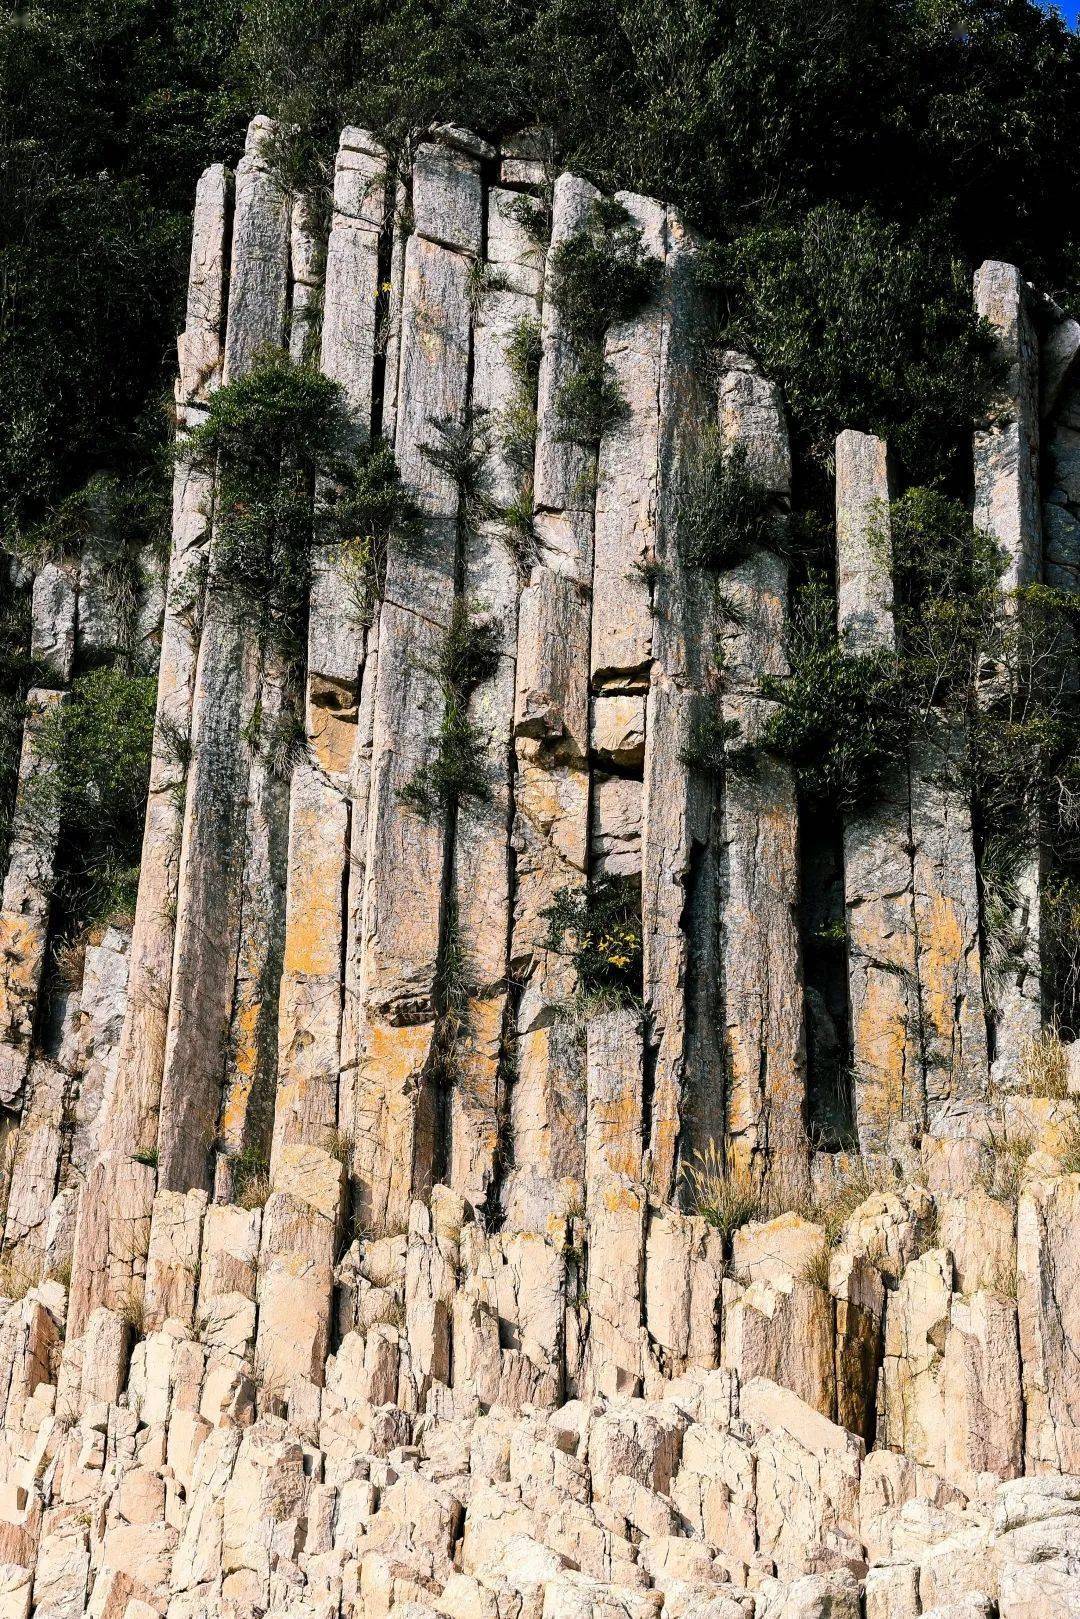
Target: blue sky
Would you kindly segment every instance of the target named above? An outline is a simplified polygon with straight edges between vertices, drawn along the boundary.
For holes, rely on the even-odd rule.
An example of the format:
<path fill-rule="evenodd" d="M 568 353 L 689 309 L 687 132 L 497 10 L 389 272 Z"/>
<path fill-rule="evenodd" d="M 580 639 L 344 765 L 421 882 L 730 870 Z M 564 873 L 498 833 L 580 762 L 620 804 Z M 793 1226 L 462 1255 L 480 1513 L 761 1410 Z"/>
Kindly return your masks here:
<path fill-rule="evenodd" d="M 1080 16 L 1080 5 L 1073 3 L 1068 3 L 1068 0 L 1064 0 L 1064 3 L 1059 4 L 1058 8 L 1070 26 L 1075 29 L 1077 25 L 1078 14 Z"/>

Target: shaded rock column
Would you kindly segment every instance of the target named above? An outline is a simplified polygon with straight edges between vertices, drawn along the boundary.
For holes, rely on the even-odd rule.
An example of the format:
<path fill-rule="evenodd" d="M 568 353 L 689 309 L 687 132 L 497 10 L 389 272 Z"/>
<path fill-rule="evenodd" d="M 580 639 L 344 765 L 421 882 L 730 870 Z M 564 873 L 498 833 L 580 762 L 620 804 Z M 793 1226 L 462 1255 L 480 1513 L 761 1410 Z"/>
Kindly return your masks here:
<path fill-rule="evenodd" d="M 210 1152 L 216 1129 L 227 1056 L 241 925 L 247 788 L 251 766 L 251 726 L 258 686 L 258 649 L 228 594 L 228 580 L 219 576 L 212 536 L 206 608 L 195 681 L 189 777 L 181 857 L 173 978 L 163 1079 L 158 1148 L 159 1184 L 178 1191 L 209 1183 Z M 272 127 L 266 119 L 256 118 L 249 128 L 245 155 L 237 169 L 223 380 L 227 383 L 248 370 L 266 348 L 283 344 L 287 317 L 290 219 L 287 200 L 262 153 Z"/>
<path fill-rule="evenodd" d="M 138 895 L 130 953 L 129 988 L 119 1050 L 104 1085 L 98 1123 L 99 1160 L 93 1164 L 81 1204 L 72 1283 L 72 1336 L 96 1304 L 113 1302 L 103 1291 L 115 1242 L 129 1246 L 116 1221 L 131 1204 L 135 1184 L 152 1196 L 154 1173 L 130 1158 L 132 1152 L 150 1153 L 155 1146 L 167 1031 L 189 744 L 213 494 L 213 471 L 180 454 L 173 476 L 172 540 L 159 669 L 155 726 Z M 196 193 L 185 329 L 178 339 L 179 375 L 176 387 L 180 434 L 202 420 L 207 399 L 221 379 L 228 261 L 227 253 L 232 184 L 226 169 L 216 164 L 202 175 Z"/>
<path fill-rule="evenodd" d="M 930 1118 L 940 1103 L 985 1095 L 988 1064 L 977 882 L 971 813 L 966 736 L 956 720 L 932 710 L 911 755 L 911 828 L 918 975 L 927 1111 Z"/>
<path fill-rule="evenodd" d="M 417 151 L 414 173 L 415 232 L 407 244 L 403 297 L 399 397 L 395 448 L 401 475 L 423 513 L 423 536 L 391 535 L 388 551 L 385 596 L 380 610 L 362 932 L 361 1023 L 353 1121 L 355 1171 L 360 1182 L 361 1218 L 370 1230 L 406 1224 L 411 1197 L 429 1189 L 443 1140 L 442 1095 L 431 1074 L 449 847 L 448 829 L 439 807 L 426 818 L 400 796 L 433 761 L 445 706 L 437 668 L 453 609 L 458 573 L 459 490 L 452 476 L 425 452 L 438 442 L 438 423 L 451 435 L 466 429 L 471 364 L 470 267 L 482 248 L 483 197 L 477 158 L 449 146 L 423 145 Z"/>
<path fill-rule="evenodd" d="M 1004 566 L 1001 582 L 1007 614 L 1009 593 L 1040 580 L 1043 572 L 1038 465 L 1038 349 L 1021 274 L 1015 266 L 989 259 L 975 272 L 975 309 L 994 329 L 1005 373 L 999 396 L 994 400 L 988 420 L 974 435 L 974 523 L 997 541 Z M 1019 1059 L 1027 1042 L 1038 1035 L 1043 1017 L 1040 948 L 1040 867 L 1037 825 L 1032 826 L 1030 847 L 1018 855 L 1013 874 L 1015 902 L 1007 905 L 1006 944 L 994 966 L 994 991 L 991 1018 L 993 1041 L 991 1072 L 995 1082 L 1016 1085 Z"/>
<path fill-rule="evenodd" d="M 847 818 L 844 829 L 844 865 L 855 1121 L 861 1150 L 868 1154 L 885 1148 L 892 1119 L 923 1119 L 924 1106 L 915 927 L 908 770 L 900 766 L 890 773 L 881 797 L 868 812 Z M 859 654 L 895 650 L 887 453 L 883 440 L 847 430 L 836 441 L 837 596 L 839 637 L 848 649 Z"/>
<path fill-rule="evenodd" d="M 37 1001 L 44 964 L 55 857 L 60 830 L 58 806 L 47 788 L 52 765 L 39 751 L 36 736 L 45 717 L 64 699 L 60 691 L 34 689 L 28 694 L 9 859 L 0 906 L 0 1102 L 9 1107 L 20 1098 L 29 1066 Z"/>
<path fill-rule="evenodd" d="M 554 187 L 552 237 L 546 265 L 534 472 L 535 526 L 540 554 L 520 599 L 514 724 L 516 762 L 513 837 L 516 881 L 510 967 L 521 988 L 517 1014 L 517 1069 L 510 1096 L 510 1168 L 505 1187 L 506 1222 L 510 1229 L 541 1230 L 575 1200 L 583 1178 L 584 1070 L 582 1052 L 562 1007 L 575 990 L 575 974 L 568 958 L 544 947 L 547 924 L 542 914 L 561 889 L 580 890 L 586 882 L 589 799 L 589 657 L 595 455 L 559 438 L 556 404 L 560 390 L 574 372 L 576 358 L 552 298 L 554 251 L 584 225 L 599 193 L 585 181 L 563 173 Z"/>
<path fill-rule="evenodd" d="M 349 778 L 356 744 L 360 676 L 365 656 L 365 616 L 371 609 L 352 559 L 338 545 L 324 544 L 315 548 L 308 629 L 306 704 L 307 758 L 294 767 L 292 779 L 285 934 L 278 1035 L 278 1086 L 274 1125 L 274 1164 L 286 1142 L 314 1142 L 325 1147 L 338 1127 L 338 1079 L 344 985 L 342 956 L 350 835 Z M 385 220 L 387 179 L 386 155 L 366 131 L 349 127 L 343 132 L 335 169 L 334 212 L 328 248 L 321 369 L 343 387 L 358 443 L 370 439 L 381 233 Z"/>
<path fill-rule="evenodd" d="M 674 1195 L 678 1157 L 722 1142 L 725 1122 L 724 1068 L 720 999 L 718 849 L 719 805 L 717 779 L 685 762 L 696 730 L 715 700 L 708 687 L 715 678 L 718 652 L 714 584 L 701 570 L 686 566 L 681 555 L 679 529 L 688 460 L 701 453 L 701 423 L 710 420 L 713 404 L 700 362 L 700 284 L 695 265 L 697 246 L 675 213 L 668 213 L 660 376 L 659 515 L 655 538 L 651 677 L 645 707 L 642 821 L 642 908 L 644 996 L 651 1118 L 646 1175 L 652 1197 L 663 1202 Z"/>
<path fill-rule="evenodd" d="M 766 1174 L 794 1197 L 806 1184 L 808 1168 L 805 1122 L 805 1055 L 802 970 L 798 918 L 799 879 L 797 810 L 793 777 L 787 765 L 764 756 L 752 774 L 729 773 L 724 783 L 721 890 L 726 1046 L 729 1080 L 728 1131 L 733 1165 L 762 1179 Z M 725 628 L 723 718 L 738 723 L 745 742 L 753 746 L 761 736 L 769 705 L 757 695 L 762 675 L 787 673 L 783 641 L 788 589 L 788 562 L 774 552 L 760 549 L 723 577 L 724 590 L 738 612 Z M 779 393 L 744 356 L 730 353 L 724 356 L 719 405 L 722 448 L 745 447 L 748 469 L 783 508 L 790 495 L 790 453 Z"/>
<path fill-rule="evenodd" d="M 451 1100 L 450 1184 L 474 1205 L 484 1203 L 494 1182 L 501 1120 L 505 1101 L 509 927 L 512 904 L 511 830 L 513 731 L 520 573 L 502 521 L 494 516 L 467 528 L 463 561 L 463 593 L 471 609 L 492 624 L 499 655 L 496 671 L 471 694 L 469 714 L 482 739 L 485 798 L 463 800 L 458 810 L 454 855 L 453 894 L 455 922 L 469 994 L 465 1026 L 456 1056 L 458 1075 Z M 522 321 L 537 321 L 542 275 L 542 252 L 512 212 L 516 194 L 494 187 L 488 194 L 485 280 L 478 299 L 474 339 L 473 414 L 487 423 L 486 498 L 503 511 L 521 497 L 517 471 L 504 443 L 521 385 L 508 362 L 508 350 Z"/>

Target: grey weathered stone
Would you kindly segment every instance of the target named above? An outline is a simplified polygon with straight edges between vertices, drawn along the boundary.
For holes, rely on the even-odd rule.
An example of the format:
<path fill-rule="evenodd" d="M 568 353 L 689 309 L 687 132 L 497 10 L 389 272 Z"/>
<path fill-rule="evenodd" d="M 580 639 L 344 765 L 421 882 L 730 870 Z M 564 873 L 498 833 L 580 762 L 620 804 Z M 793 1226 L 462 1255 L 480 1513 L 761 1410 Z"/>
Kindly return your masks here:
<path fill-rule="evenodd" d="M 483 201 L 479 165 L 475 158 L 450 145 L 424 143 L 417 148 L 413 171 L 413 196 L 414 228 L 418 235 L 465 254 L 479 255 L 482 247 Z"/>
<path fill-rule="evenodd" d="M 643 566 L 655 558 L 660 469 L 660 380 L 665 322 L 662 299 L 658 295 L 641 311 L 607 330 L 603 358 L 626 406 L 625 415 L 603 436 L 598 453 L 596 488 L 591 655 L 593 687 L 646 682 L 653 641 L 650 593 Z M 655 268 L 658 288 L 662 285 L 667 233 L 667 212 L 660 204 L 626 193 L 616 196 L 640 231 L 643 251 Z"/>
<path fill-rule="evenodd" d="M 35 688 L 28 693 L 7 867 L 0 903 L 0 1100 L 9 1107 L 17 1100 L 27 1075 L 37 1002 L 44 964 L 57 844 L 60 832 L 59 803 L 49 785 L 58 761 L 39 749 L 39 733 L 63 700 L 62 692 Z"/>
<path fill-rule="evenodd" d="M 890 775 L 880 802 L 869 810 L 847 818 L 844 829 L 844 874 L 848 937 L 848 969 L 855 1116 L 863 1152 L 879 1150 L 886 1144 L 890 1125 L 895 1118 L 923 1119 L 924 1095 L 916 947 L 908 771 L 898 766 Z M 887 453 L 884 441 L 848 430 L 838 436 L 836 448 L 837 582 L 838 629 L 841 640 L 856 653 L 889 652 L 895 647 Z"/>
<path fill-rule="evenodd" d="M 793 778 L 787 765 L 766 759 L 752 776 L 732 772 L 724 782 L 721 873 L 721 926 L 724 945 L 726 1045 L 730 1076 L 727 1129 L 736 1166 L 762 1176 L 771 1166 L 789 1178 L 792 1194 L 808 1173 L 805 1149 L 805 1062 L 798 921 L 799 868 L 797 818 Z M 780 555 L 760 549 L 723 576 L 726 595 L 741 609 L 725 634 L 725 682 L 721 708 L 724 721 L 737 723 L 746 744 L 758 740 L 769 705 L 756 694 L 762 675 L 787 672 L 783 642 L 789 570 Z M 780 505 L 787 501 L 790 487 L 790 453 L 779 393 L 743 355 L 726 354 L 720 384 L 719 417 L 722 449 L 744 446 L 749 469 Z"/>
<path fill-rule="evenodd" d="M 1030 296 L 1015 266 L 987 260 L 975 274 L 975 305 L 978 313 L 993 327 L 1005 374 L 986 421 L 974 437 L 974 522 L 996 540 L 1003 562 L 1001 585 L 1008 614 L 1010 593 L 1042 579 L 1043 565 L 1039 499 L 1038 406 L 1038 349 L 1028 305 Z M 1008 960 L 1001 964 L 992 1007 L 994 1042 L 992 1074 L 999 1083 L 1013 1083 L 1023 1044 L 1038 1034 L 1041 1025 L 1040 870 L 1037 829 L 1032 828 L 1031 845 L 1019 858 L 1014 881 L 1018 899 L 1009 905 L 1006 924 L 1011 940 Z"/>
<path fill-rule="evenodd" d="M 79 567 L 77 563 L 64 559 L 45 563 L 35 575 L 31 602 L 31 653 L 58 685 L 66 685 L 72 674 L 76 648 L 76 625 L 79 585 Z"/>

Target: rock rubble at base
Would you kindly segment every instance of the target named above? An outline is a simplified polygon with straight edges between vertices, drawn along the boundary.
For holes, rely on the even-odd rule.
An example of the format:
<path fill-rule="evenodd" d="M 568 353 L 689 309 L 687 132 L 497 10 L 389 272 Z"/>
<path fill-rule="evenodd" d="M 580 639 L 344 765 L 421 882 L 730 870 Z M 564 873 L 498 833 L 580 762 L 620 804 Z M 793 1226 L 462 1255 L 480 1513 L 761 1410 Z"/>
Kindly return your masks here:
<path fill-rule="evenodd" d="M 859 1154 L 810 1144 L 802 813 L 787 765 L 724 773 L 694 754 L 702 721 L 717 713 L 756 739 L 771 712 L 760 681 L 784 673 L 790 572 L 783 550 L 758 547 L 711 580 L 679 542 L 685 469 L 706 442 L 744 455 L 782 529 L 791 503 L 791 457 L 780 392 L 745 353 L 701 356 L 700 242 L 665 204 L 620 193 L 657 279 L 653 298 L 606 332 L 602 354 L 626 406 L 591 448 L 564 437 L 558 403 L 579 362 L 555 297 L 558 247 L 593 218 L 596 188 L 569 173 L 554 180 L 550 247 L 526 225 L 545 179 L 539 137 L 495 148 L 449 124 L 429 130 L 406 174 L 365 130 L 342 131 L 326 244 L 306 199 L 285 196 L 272 167 L 274 126 L 256 118 L 235 177 L 215 166 L 199 182 L 179 380 L 172 553 L 160 624 L 159 714 L 134 925 L 93 931 L 74 988 L 49 977 L 55 824 L 14 842 L 0 911 L 0 1081 L 5 1209 L 0 1307 L 0 1619 L 880 1619 L 1045 1619 L 1080 1614 L 1080 1175 L 1073 1174 L 1080 1080 L 1051 1097 L 1022 1094 L 1017 1062 L 1038 1023 L 1037 871 L 1025 899 L 1023 961 L 991 1004 L 961 737 L 945 725 L 899 766 L 882 803 L 840 827 Z M 284 704 L 283 672 L 215 597 L 214 473 L 182 454 L 216 387 L 251 369 L 269 341 L 341 382 L 357 443 L 391 443 L 424 535 L 390 534 L 383 592 L 358 603 L 331 549 L 314 558 L 299 754 L 281 774 L 253 741 L 252 715 Z M 1037 301 L 1010 265 L 985 264 L 975 294 L 1008 360 L 993 413 L 974 436 L 976 503 L 1016 576 L 1074 585 L 1080 563 L 1075 322 Z M 838 630 L 861 651 L 893 646 L 886 444 L 853 430 L 837 441 Z M 641 888 L 642 1005 L 576 1004 L 573 963 L 550 943 L 545 910 L 611 876 Z M 446 698 L 435 668 L 449 626 L 464 607 L 490 628 L 495 666 L 467 697 L 486 793 L 420 818 L 402 792 L 430 762 Z M 56 686 L 32 694 L 19 791 L 32 798 L 37 720 L 102 644 L 93 570 L 48 565 L 33 583 L 33 646 Z M 522 401 L 509 350 L 526 322 L 540 346 L 535 456 L 523 479 L 500 428 Z M 714 1143 L 751 1201 L 730 1233 L 719 1211 L 690 1212 L 684 1173 Z M 477 517 L 429 447 L 435 430 L 487 437 L 487 503 Z M 467 1010 L 450 1093 L 438 1069 L 450 929 L 467 964 Z M 504 508 L 531 503 L 529 545 L 511 545 Z M 1036 502 L 1040 365 L 1047 498 Z M 157 637 L 158 590 L 139 609 Z"/>

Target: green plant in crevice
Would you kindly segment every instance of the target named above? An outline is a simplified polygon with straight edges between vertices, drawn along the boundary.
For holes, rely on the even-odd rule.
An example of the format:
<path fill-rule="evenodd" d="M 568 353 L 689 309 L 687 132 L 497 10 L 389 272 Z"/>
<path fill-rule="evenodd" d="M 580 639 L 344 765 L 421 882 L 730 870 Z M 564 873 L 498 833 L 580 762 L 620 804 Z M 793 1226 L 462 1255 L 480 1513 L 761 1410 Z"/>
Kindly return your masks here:
<path fill-rule="evenodd" d="M 886 651 L 859 653 L 847 650 L 837 638 L 832 592 L 820 576 L 813 576 L 795 596 L 788 636 L 789 675 L 763 679 L 761 693 L 777 705 L 763 728 L 762 748 L 791 762 L 800 789 L 811 799 L 830 801 L 842 810 L 862 806 L 874 797 L 891 767 L 906 754 L 912 726 L 911 706 L 902 666 L 894 653 Z"/>
<path fill-rule="evenodd" d="M 514 395 L 500 416 L 500 439 L 503 455 L 515 479 L 516 487 L 514 498 L 500 513 L 504 536 L 521 574 L 526 576 L 536 557 L 537 542 L 533 518 L 534 499 L 533 470 L 537 425 L 537 395 L 542 349 L 540 324 L 535 318 L 523 317 L 515 326 L 506 347 L 506 361 L 514 383 Z"/>
<path fill-rule="evenodd" d="M 460 422 L 449 418 L 433 418 L 429 422 L 435 437 L 422 446 L 422 453 L 431 466 L 444 475 L 457 491 L 459 530 L 473 529 L 478 522 L 497 515 L 497 509 L 490 495 L 489 458 L 492 423 L 485 409 L 469 409 Z"/>
<path fill-rule="evenodd" d="M 120 667 L 102 667 L 76 677 L 66 700 L 44 713 L 37 734 L 37 747 L 44 769 L 34 776 L 27 811 L 31 835 L 35 823 L 58 820 L 63 834 L 56 883 L 64 920 L 74 927 L 134 913 L 154 728 L 156 681 L 151 677 L 126 674 Z"/>
<path fill-rule="evenodd" d="M 555 895 L 553 903 L 541 913 L 547 922 L 545 947 L 572 959 L 580 992 L 586 999 L 631 1006 L 641 1003 L 643 963 L 640 884 L 629 878 L 608 878 L 592 884 L 588 889 L 561 888 Z"/>
<path fill-rule="evenodd" d="M 555 406 L 559 438 L 586 448 L 596 448 L 602 436 L 626 416 L 627 407 L 617 380 L 604 357 L 604 334 L 612 323 L 632 317 L 656 294 L 659 269 L 643 250 L 641 231 L 624 207 L 613 200 L 599 199 L 592 204 L 586 222 L 556 248 L 552 256 L 552 299 L 574 356 L 574 368 L 557 395 Z"/>
<path fill-rule="evenodd" d="M 496 626 L 490 621 L 471 614 L 466 601 L 457 597 L 439 656 L 433 666 L 443 698 L 443 712 L 432 756 L 400 792 L 401 801 L 425 819 L 452 812 L 464 800 L 485 801 L 489 795 L 484 754 L 485 737 L 468 715 L 469 701 L 474 689 L 496 671 L 499 655 Z"/>
<path fill-rule="evenodd" d="M 745 445 L 739 444 L 725 452 L 714 429 L 705 429 L 694 435 L 681 458 L 675 487 L 675 519 L 680 553 L 688 566 L 719 573 L 740 564 L 754 549 L 780 545 L 783 537 L 775 500 L 749 468 Z"/>
<path fill-rule="evenodd" d="M 332 525 L 338 536 L 345 577 L 351 592 L 353 608 L 361 622 L 370 622 L 382 593 L 385 576 L 386 547 L 392 531 L 410 543 L 419 543 L 420 521 L 416 505 L 404 487 L 391 446 L 383 439 L 359 446 L 348 464 L 346 477 L 326 499 L 334 501 Z"/>
<path fill-rule="evenodd" d="M 187 453 L 217 464 L 217 488 L 210 585 L 286 664 L 302 664 L 314 544 L 341 544 L 348 534 L 348 489 L 364 469 L 340 384 L 276 351 L 266 351 L 252 369 L 212 395 L 206 421 L 191 434 L 185 446 Z M 324 480 L 340 492 L 338 499 L 314 501 L 316 480 Z"/>
<path fill-rule="evenodd" d="M 744 763 L 744 750 L 738 745 L 742 730 L 737 720 L 724 720 L 718 704 L 695 717 L 686 746 L 681 750 L 680 759 L 687 768 L 708 776 L 720 776 Z"/>

